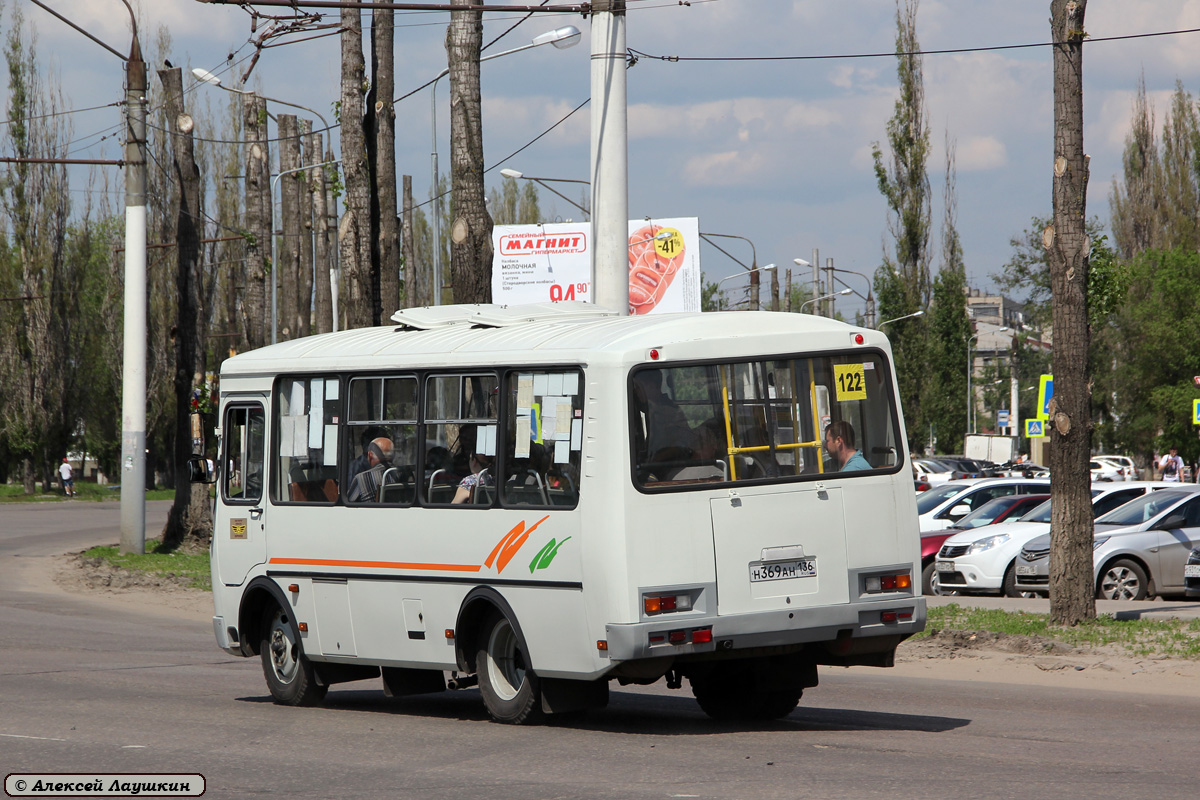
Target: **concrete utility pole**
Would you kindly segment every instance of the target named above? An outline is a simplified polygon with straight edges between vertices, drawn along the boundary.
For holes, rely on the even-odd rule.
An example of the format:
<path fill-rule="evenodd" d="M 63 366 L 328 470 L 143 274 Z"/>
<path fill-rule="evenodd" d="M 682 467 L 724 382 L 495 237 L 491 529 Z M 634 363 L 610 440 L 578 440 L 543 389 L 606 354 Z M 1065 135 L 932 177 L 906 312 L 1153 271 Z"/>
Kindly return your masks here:
<path fill-rule="evenodd" d="M 593 4 L 591 44 L 591 90 L 592 106 L 590 147 L 591 159 L 591 198 L 593 233 L 592 264 L 593 296 L 597 304 L 627 316 L 629 307 L 627 94 L 626 61 L 626 0 L 597 0 Z"/>
<path fill-rule="evenodd" d="M 145 549 L 146 432 L 147 312 L 146 245 L 147 216 L 146 195 L 146 117 L 147 71 L 142 56 L 134 17 L 132 43 L 126 66 L 126 112 L 127 124 L 125 154 L 126 169 L 125 196 L 126 204 L 124 278 L 123 375 L 122 390 L 121 527 L 120 552 L 142 554 Z"/>

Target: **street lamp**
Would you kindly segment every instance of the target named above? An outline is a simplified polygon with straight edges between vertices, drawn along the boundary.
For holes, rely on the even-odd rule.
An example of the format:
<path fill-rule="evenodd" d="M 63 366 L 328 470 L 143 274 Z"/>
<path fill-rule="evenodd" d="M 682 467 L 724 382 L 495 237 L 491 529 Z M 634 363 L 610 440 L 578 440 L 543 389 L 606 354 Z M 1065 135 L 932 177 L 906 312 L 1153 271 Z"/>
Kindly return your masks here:
<path fill-rule="evenodd" d="M 434 205 L 432 212 L 433 224 L 434 305 L 441 305 L 441 289 L 442 283 L 440 202 L 436 124 L 437 109 L 436 96 L 436 87 L 439 80 L 449 74 L 450 68 L 446 67 L 431 82 L 432 181 L 431 186 L 431 199 Z M 581 33 L 578 28 L 569 25 L 546 32 L 534 38 L 530 43 L 514 48 L 480 57 L 479 62 L 487 61 L 547 44 L 552 44 L 557 49 L 571 48 L 581 40 Z"/>
<path fill-rule="evenodd" d="M 196 79 L 202 82 L 225 90 L 232 93 L 244 95 L 257 94 L 253 92 L 225 86 L 219 77 L 208 71 L 201 68 L 193 68 L 192 73 Z M 268 101 L 310 112 L 320 119 L 325 130 L 329 130 L 330 126 L 323 116 L 315 110 L 306 106 L 261 95 L 257 95 Z"/>
<path fill-rule="evenodd" d="M 586 217 L 591 215 L 589 210 L 544 182 L 570 182 L 590 186 L 590 182 L 585 180 L 538 177 L 528 176 L 517 170 L 508 168 L 500 169 L 501 175 L 514 179 L 522 179 L 534 181 L 566 201 L 581 211 Z"/>
<path fill-rule="evenodd" d="M 973 434 L 974 432 L 974 407 L 972 391 L 973 357 L 972 359 L 972 342 L 976 339 L 985 334 L 991 333 L 992 334 L 1005 332 L 1009 330 L 1008 326 L 1002 327 L 988 331 L 979 331 L 968 338 L 967 365 L 967 424 Z"/>
<path fill-rule="evenodd" d="M 700 232 L 700 238 L 721 252 L 743 268 L 748 273 L 754 273 L 751 284 L 751 300 L 753 309 L 757 311 L 760 307 L 760 283 L 757 279 L 758 272 L 756 248 L 753 242 L 749 238 L 738 235 L 720 233 Z M 749 267 L 715 242 L 710 237 L 730 238 L 742 240 L 750 246 L 752 253 L 751 263 Z M 778 271 L 773 271 L 772 276 L 772 311 L 778 311 Z"/>
<path fill-rule="evenodd" d="M 925 310 L 918 310 L 918 311 L 881 322 L 877 327 L 877 330 L 881 330 L 884 326 L 901 320 L 923 316 L 925 314 Z"/>
<path fill-rule="evenodd" d="M 716 286 L 718 286 L 725 281 L 754 273 L 765 272 L 770 272 L 776 270 L 776 265 L 774 263 L 748 270 L 742 273 L 735 273 L 720 279 L 716 282 Z"/>
<path fill-rule="evenodd" d="M 330 256 L 331 260 L 330 277 L 332 316 L 332 331 L 336 332 L 338 328 L 339 283 L 338 276 L 338 247 L 333 247 Z M 244 95 L 253 95 L 257 93 L 223 85 L 219 77 L 202 68 L 192 68 L 192 74 L 197 80 L 235 94 Z M 324 130 L 332 131 L 327 121 L 317 110 L 302 105 L 262 95 L 256 95 L 267 101 L 307 111 L 321 120 Z M 277 342 L 276 287 L 277 280 L 276 271 L 272 268 L 272 345 Z M 341 160 L 330 160 L 322 163 L 280 173 L 273 178 L 271 187 L 272 205 L 274 204 L 274 188 L 278 178 L 285 174 L 313 169 L 337 163 Z M 331 202 L 334 224 L 338 218 L 336 192 L 327 191 L 327 202 Z M 274 240 L 273 234 L 268 243 L 273 252 Z M 332 146 L 327 152 L 332 156 Z"/>
<path fill-rule="evenodd" d="M 823 300 L 833 298 L 850 294 L 853 291 L 849 288 L 845 288 L 845 289 L 829 294 L 816 297 L 806 301 L 801 304 L 799 311 L 803 313 L 804 307 L 813 303 Z"/>

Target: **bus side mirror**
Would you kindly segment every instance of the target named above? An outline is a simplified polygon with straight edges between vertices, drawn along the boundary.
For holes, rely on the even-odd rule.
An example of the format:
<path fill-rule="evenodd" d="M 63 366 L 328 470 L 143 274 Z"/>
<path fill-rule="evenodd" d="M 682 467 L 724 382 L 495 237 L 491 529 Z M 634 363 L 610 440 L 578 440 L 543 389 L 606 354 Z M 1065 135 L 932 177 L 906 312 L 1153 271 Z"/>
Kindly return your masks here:
<path fill-rule="evenodd" d="M 216 483 L 216 478 L 209 466 L 209 460 L 203 456 L 194 456 L 189 457 L 187 464 L 189 480 L 190 483 L 208 484 L 212 484 Z"/>

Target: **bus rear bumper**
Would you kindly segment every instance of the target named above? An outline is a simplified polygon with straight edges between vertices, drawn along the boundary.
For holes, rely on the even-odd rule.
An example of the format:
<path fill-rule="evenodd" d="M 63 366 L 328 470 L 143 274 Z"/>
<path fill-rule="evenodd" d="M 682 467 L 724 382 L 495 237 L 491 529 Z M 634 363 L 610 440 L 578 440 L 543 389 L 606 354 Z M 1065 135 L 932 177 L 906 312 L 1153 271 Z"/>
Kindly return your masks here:
<path fill-rule="evenodd" d="M 735 615 L 675 615 L 646 622 L 606 625 L 607 657 L 613 661 L 628 661 L 652 658 L 698 656 L 766 648 L 802 649 L 813 653 L 813 659 L 817 664 L 889 666 L 896 646 L 906 638 L 925 629 L 927 601 L 922 597 L 903 596 L 892 600 L 876 600 L 815 608 L 769 611 Z M 711 630 L 711 641 L 693 641 L 697 631 Z"/>

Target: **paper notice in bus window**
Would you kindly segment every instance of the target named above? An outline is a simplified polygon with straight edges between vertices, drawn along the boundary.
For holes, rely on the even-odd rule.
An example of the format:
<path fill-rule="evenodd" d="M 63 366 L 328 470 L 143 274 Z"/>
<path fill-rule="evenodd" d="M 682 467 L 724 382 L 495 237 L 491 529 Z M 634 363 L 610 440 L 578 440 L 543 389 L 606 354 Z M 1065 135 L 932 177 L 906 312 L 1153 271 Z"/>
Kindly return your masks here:
<path fill-rule="evenodd" d="M 570 458 L 568 445 L 570 443 L 566 440 L 560 440 L 555 442 L 554 453 L 554 463 L 568 463 Z"/>
<path fill-rule="evenodd" d="M 546 393 L 552 395 L 561 395 L 563 392 L 562 383 L 563 385 L 563 377 L 562 373 L 552 373 L 547 376 L 547 389 Z"/>
<path fill-rule="evenodd" d="M 558 403 L 559 398 L 550 396 L 543 398 L 542 403 L 540 405 L 541 410 L 540 429 L 541 438 L 547 440 L 552 440 L 557 438 L 557 423 L 556 419 Z"/>
<path fill-rule="evenodd" d="M 863 363 L 833 365 L 836 402 L 843 402 L 867 399 Z"/>
<path fill-rule="evenodd" d="M 325 425 L 324 432 L 325 442 L 329 445 L 324 449 L 322 466 L 336 466 L 337 462 L 337 449 L 336 445 L 338 432 L 338 425 Z"/>
<path fill-rule="evenodd" d="M 516 423 L 514 457 L 529 457 L 531 436 L 531 416 L 528 409 L 520 409 L 526 412 L 517 416 Z"/>
<path fill-rule="evenodd" d="M 481 441 L 479 442 L 480 448 L 479 452 L 484 455 L 490 456 L 494 456 L 496 451 L 496 426 L 489 425 L 483 427 L 480 432 Z"/>
<path fill-rule="evenodd" d="M 570 434 L 571 430 L 573 406 L 569 398 L 558 398 L 556 413 L 556 428 L 557 438 L 564 439 Z"/>
<path fill-rule="evenodd" d="M 290 396 L 289 411 L 293 412 L 293 416 L 305 411 L 305 384 L 301 381 L 296 381 L 292 383 Z"/>
<path fill-rule="evenodd" d="M 547 388 L 548 376 L 544 373 L 540 373 L 533 376 L 533 394 L 540 397 L 547 394 Z"/>
<path fill-rule="evenodd" d="M 530 437 L 532 441 L 541 444 L 543 443 L 543 430 L 544 422 L 542 414 L 541 404 L 535 403 L 531 407 L 531 412 L 529 416 L 531 425 Z"/>
<path fill-rule="evenodd" d="M 284 416 L 279 419 L 279 443 L 280 441 L 279 454 L 282 457 L 293 457 L 295 454 L 294 448 L 295 428 L 295 417 Z"/>
<path fill-rule="evenodd" d="M 562 393 L 567 396 L 572 397 L 576 396 L 579 392 L 579 377 L 578 373 L 572 372 L 563 375 L 563 382 Z"/>
<path fill-rule="evenodd" d="M 571 425 L 570 449 L 574 450 L 581 450 L 582 419 L 573 419 Z"/>
<path fill-rule="evenodd" d="M 294 457 L 302 457 L 307 455 L 307 450 L 309 446 L 309 427 L 308 423 L 309 419 L 309 415 L 300 415 L 295 418 L 293 453 Z"/>
<path fill-rule="evenodd" d="M 339 396 L 339 380 L 332 379 L 325 381 L 325 400 L 337 400 Z"/>
<path fill-rule="evenodd" d="M 324 379 L 313 379 L 311 386 L 311 405 L 309 414 L 308 448 L 322 448 L 324 413 Z"/>
<path fill-rule="evenodd" d="M 532 375 L 526 374 L 519 374 L 517 380 L 517 406 L 520 408 L 528 408 L 534 402 L 533 391 L 533 379 Z"/>

